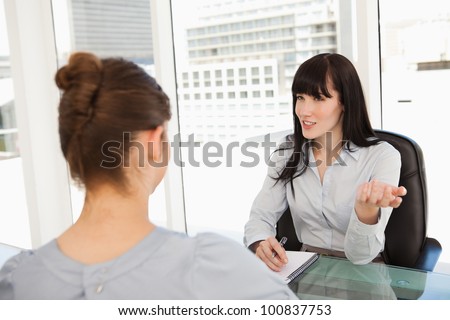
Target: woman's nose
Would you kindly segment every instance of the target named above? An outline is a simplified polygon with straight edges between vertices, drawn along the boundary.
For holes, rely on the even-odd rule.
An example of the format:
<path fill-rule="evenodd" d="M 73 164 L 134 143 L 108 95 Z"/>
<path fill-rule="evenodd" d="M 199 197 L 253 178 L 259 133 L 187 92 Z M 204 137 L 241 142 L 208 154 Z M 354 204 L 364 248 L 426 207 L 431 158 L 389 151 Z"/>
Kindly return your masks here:
<path fill-rule="evenodd" d="M 303 102 L 297 102 L 296 105 L 296 114 L 299 116 L 305 117 L 306 116 L 310 116 L 312 113 L 313 107 L 312 109 L 311 103 L 310 103 L 306 101 L 301 101 Z"/>

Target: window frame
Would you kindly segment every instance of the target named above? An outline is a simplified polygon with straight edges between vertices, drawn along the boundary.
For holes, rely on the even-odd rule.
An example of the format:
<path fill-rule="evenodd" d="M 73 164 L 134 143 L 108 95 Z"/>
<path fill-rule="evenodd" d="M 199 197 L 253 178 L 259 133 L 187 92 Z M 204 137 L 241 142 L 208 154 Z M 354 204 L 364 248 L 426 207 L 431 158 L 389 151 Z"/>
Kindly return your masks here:
<path fill-rule="evenodd" d="M 66 164 L 61 154 L 57 132 L 57 110 L 47 106 L 56 106 L 59 100 L 59 93 L 53 81 L 53 76 L 57 69 L 57 60 L 53 22 L 51 0 L 4 0 L 7 21 L 13 80 L 16 99 L 16 109 L 25 182 L 32 246 L 37 247 L 55 237 L 72 224 L 72 218 L 70 192 L 70 182 Z M 340 35 L 351 33 L 356 47 L 342 41 L 338 46 L 343 54 L 349 57 L 355 64 L 361 77 L 374 127 L 381 128 L 381 103 L 378 19 L 378 1 L 362 0 L 364 1 L 341 0 L 339 8 L 341 18 L 339 28 Z M 179 120 L 175 62 L 173 48 L 171 1 L 161 0 L 150 0 L 155 62 L 156 78 L 170 98 L 173 116 L 168 126 L 169 138 L 175 137 L 179 132 Z M 168 228 L 186 233 L 186 223 L 182 168 L 175 165 L 171 162 L 164 180 Z M 356 18 L 352 18 L 352 13 L 356 13 Z"/>

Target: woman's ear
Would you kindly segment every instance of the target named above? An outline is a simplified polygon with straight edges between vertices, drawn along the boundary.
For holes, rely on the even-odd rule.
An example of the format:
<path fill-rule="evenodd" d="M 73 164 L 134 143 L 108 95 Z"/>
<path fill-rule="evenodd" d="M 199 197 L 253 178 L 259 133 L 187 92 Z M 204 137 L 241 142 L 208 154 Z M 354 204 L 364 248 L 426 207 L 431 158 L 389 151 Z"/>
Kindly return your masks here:
<path fill-rule="evenodd" d="M 163 150 L 163 143 L 166 143 L 163 141 L 164 133 L 165 128 L 161 125 L 156 128 L 152 130 L 147 130 L 145 133 L 146 138 L 148 147 L 148 158 L 151 165 L 156 163 L 160 163 L 162 158 Z"/>

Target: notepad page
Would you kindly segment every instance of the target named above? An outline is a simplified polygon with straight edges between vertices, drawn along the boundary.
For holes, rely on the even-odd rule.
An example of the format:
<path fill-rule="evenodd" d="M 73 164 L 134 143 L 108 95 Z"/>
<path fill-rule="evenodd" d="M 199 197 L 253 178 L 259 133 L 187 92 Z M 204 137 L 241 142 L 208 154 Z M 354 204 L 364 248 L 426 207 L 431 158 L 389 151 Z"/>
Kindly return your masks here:
<path fill-rule="evenodd" d="M 281 270 L 278 274 L 282 277 L 285 282 L 290 282 L 289 276 L 293 273 L 298 269 L 305 265 L 313 256 L 317 255 L 317 254 L 313 252 L 293 251 L 286 251 L 287 256 L 288 258 L 288 262 Z"/>

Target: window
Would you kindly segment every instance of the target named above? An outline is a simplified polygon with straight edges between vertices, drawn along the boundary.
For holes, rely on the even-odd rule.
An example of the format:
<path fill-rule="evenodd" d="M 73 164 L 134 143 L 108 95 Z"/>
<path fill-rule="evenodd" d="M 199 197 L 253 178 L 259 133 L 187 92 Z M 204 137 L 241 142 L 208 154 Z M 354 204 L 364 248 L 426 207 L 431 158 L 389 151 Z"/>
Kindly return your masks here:
<path fill-rule="evenodd" d="M 255 98 L 260 98 L 261 97 L 260 92 L 261 91 L 253 91 L 252 93 L 252 97 Z"/>
<path fill-rule="evenodd" d="M 408 2 L 406 6 L 403 1 L 380 0 L 380 35 L 382 67 L 381 79 L 382 87 L 382 113 L 383 129 L 401 133 L 412 138 L 421 146 L 425 160 L 428 189 L 428 234 L 438 239 L 444 248 L 439 261 L 450 263 L 450 236 L 448 232 L 448 221 L 446 215 L 441 213 L 447 209 L 447 190 L 441 187 L 441 183 L 450 179 L 448 171 L 442 169 L 446 162 L 446 136 L 445 129 L 448 125 L 447 117 L 441 116 L 448 105 L 445 95 L 450 81 L 450 2 L 443 0 L 431 0 L 424 2 Z"/>
<path fill-rule="evenodd" d="M 181 0 L 172 0 L 175 57 L 177 69 L 181 72 L 192 73 L 204 69 L 206 64 L 214 77 L 213 97 L 220 100 L 222 108 L 217 107 L 210 110 L 202 110 L 197 114 L 191 114 L 192 118 L 180 116 L 179 122 L 182 135 L 193 119 L 207 119 L 211 127 L 203 126 L 196 134 L 200 147 L 192 151 L 196 159 L 203 159 L 202 144 L 208 139 L 214 139 L 226 150 L 230 140 L 243 143 L 252 137 L 261 136 L 268 133 L 290 129 L 292 125 L 292 114 L 290 108 L 292 101 L 290 90 L 293 76 L 292 70 L 287 68 L 300 62 L 294 59 L 301 53 L 308 57 L 317 53 L 303 48 L 298 49 L 293 41 L 287 41 L 286 36 L 292 37 L 297 24 L 294 18 L 310 11 L 309 7 L 295 6 L 289 10 L 292 14 L 286 15 L 284 7 L 288 1 L 273 2 L 270 7 L 259 1 L 245 1 L 246 8 L 255 10 L 242 10 L 242 1 L 222 1 L 220 5 L 233 19 L 222 16 L 204 6 L 204 1 L 192 0 L 188 2 Z M 186 208 L 186 222 L 189 235 L 205 230 L 217 231 L 242 243 L 242 232 L 254 197 L 261 186 L 257 181 L 263 181 L 267 168 L 264 159 L 264 151 L 261 147 L 254 150 L 260 160 L 258 164 L 248 169 L 239 165 L 241 161 L 250 161 L 237 147 L 231 151 L 231 158 L 221 159 L 222 165 L 212 169 L 202 164 L 197 168 L 187 163 L 183 170 L 183 178 Z M 194 49 L 190 41 L 218 37 L 213 31 L 214 27 L 218 30 L 233 30 L 234 34 L 227 38 L 232 42 L 226 57 L 212 53 L 206 47 L 202 52 L 202 57 L 190 57 L 189 52 Z M 338 22 L 339 17 L 334 14 L 339 3 L 333 0 L 318 1 L 312 0 L 315 9 L 327 16 L 327 24 L 334 25 Z M 313 38 L 309 31 L 313 26 L 323 23 L 323 17 L 307 16 L 311 26 L 305 26 L 304 38 Z M 230 123 L 236 126 L 236 130 L 219 129 Z M 185 17 L 188 9 L 192 23 L 187 23 Z M 184 159 L 188 159 L 188 150 L 182 150 Z M 330 44 L 330 50 L 338 49 L 336 44 Z M 223 194 L 234 201 L 223 201 Z M 260 39 L 269 39 L 263 46 Z M 201 36 L 195 31 L 204 30 Z M 330 31 L 331 36 L 337 35 L 335 31 Z M 283 23 L 283 30 L 276 27 Z M 237 83 L 240 87 L 235 94 Z M 186 103 L 180 99 L 179 104 Z M 288 63 L 293 56 L 294 61 Z M 210 212 L 214 206 L 214 213 Z M 213 186 L 215 191 L 211 192 Z"/>
<path fill-rule="evenodd" d="M 120 2 L 112 0 L 98 1 L 71 0 L 65 1 L 53 0 L 52 4 L 54 19 L 54 26 L 56 38 L 56 47 L 60 64 L 64 64 L 70 52 L 77 50 L 84 50 L 93 52 L 102 57 L 120 56 L 135 62 L 143 68 L 151 75 L 155 76 L 155 67 L 153 51 L 152 25 L 151 21 L 150 0 L 131 0 L 127 2 Z M 167 219 L 165 212 L 164 184 L 161 184 L 152 196 L 152 221 L 158 224 L 166 225 Z M 84 199 L 84 191 L 72 186 L 71 190 L 72 196 L 72 205 L 74 221 L 78 218 Z M 197 80 L 193 85 L 199 87 L 199 70 L 191 73 L 193 78 Z M 182 80 L 187 81 L 189 77 L 189 72 L 182 71 Z M 189 101 L 189 92 L 182 96 Z M 203 30 L 195 30 L 200 33 Z"/>
<path fill-rule="evenodd" d="M 15 100 L 10 61 L 10 53 L 8 43 L 8 35 L 3 0 L 0 0 L 0 39 L 3 39 L 0 43 L 0 151 L 0 242 L 26 248 L 31 248 L 31 241 L 29 225 L 27 203 L 22 165 L 22 160 L 19 149 L 19 138 L 15 111 Z"/>
<path fill-rule="evenodd" d="M 257 52 L 255 43 L 247 44 L 242 37 L 247 33 L 249 42 L 257 41 L 254 28 L 265 29 L 269 24 L 278 23 L 276 19 L 257 19 L 256 14 L 270 15 L 270 7 L 265 11 L 235 9 L 234 23 L 217 21 L 218 30 L 233 30 L 234 34 L 227 39 L 237 43 L 230 48 L 226 61 L 222 61 L 217 48 L 201 49 L 219 37 L 209 31 L 206 26 L 215 23 L 213 18 L 202 27 L 192 28 L 185 24 L 186 8 L 194 10 L 192 18 L 201 10 L 198 1 L 173 0 L 176 63 L 179 74 L 178 90 L 181 98 L 191 98 L 179 106 L 182 114 L 179 120 L 181 129 L 191 133 L 195 129 L 195 140 L 203 144 L 207 137 L 215 137 L 225 148 L 230 138 L 240 142 L 257 134 L 285 130 L 292 119 L 292 101 L 289 93 L 292 77 L 299 63 L 311 56 L 320 52 L 321 48 L 309 48 L 313 38 L 327 36 L 326 51 L 336 52 L 353 40 L 339 33 L 339 24 L 357 17 L 344 17 L 343 22 L 335 14 L 339 0 L 315 1 L 305 2 L 306 8 L 293 0 L 289 8 L 295 18 L 303 19 L 301 26 L 289 25 L 299 43 L 282 42 L 286 32 L 282 29 L 260 33 L 271 40 L 265 42 L 274 50 L 283 43 L 285 49 L 275 52 Z M 430 201 L 429 233 L 440 240 L 444 248 L 442 259 L 450 262 L 448 248 L 450 244 L 445 227 L 447 223 L 437 213 L 445 211 L 443 201 L 447 197 L 436 183 L 437 179 L 447 180 L 447 172 L 436 173 L 438 169 L 445 166 L 442 155 L 436 155 L 435 136 L 426 135 L 435 132 L 418 116 L 420 108 L 426 104 L 428 111 L 438 115 L 444 114 L 442 101 L 436 101 L 446 90 L 449 56 L 448 49 L 448 1 L 430 1 L 422 4 L 409 1 L 399 9 L 394 7 L 395 1 L 380 0 L 380 15 L 383 103 L 383 128 L 402 132 L 416 139 L 423 148 L 426 159 Z M 116 0 L 95 1 L 52 1 L 58 58 L 62 65 L 72 50 L 90 50 L 102 56 L 123 56 L 137 62 L 152 74 L 154 70 L 152 48 L 150 7 L 147 0 L 139 0 L 146 9 L 136 14 L 143 18 L 134 20 L 129 29 L 120 27 L 128 21 Z M 242 155 L 233 148 L 231 167 L 207 168 L 186 167 L 184 171 L 187 225 L 190 234 L 203 230 L 216 231 L 241 241 L 243 226 L 247 219 L 250 205 L 266 172 L 264 163 L 252 168 L 243 168 L 238 165 Z M 24 161 L 25 153 L 16 146 L 20 138 L 15 117 L 14 88 L 8 74 L 10 59 L 3 1 L 0 1 L 0 175 L 3 179 L 0 183 L 0 241 L 28 248 L 31 244 L 29 229 L 22 169 L 20 162 Z M 222 70 L 233 70 L 233 74 L 239 74 L 239 85 L 235 99 L 219 101 L 227 104 L 219 109 L 214 99 L 217 91 L 223 91 Z M 153 205 L 152 219 L 159 224 L 165 224 L 164 186 L 159 186 L 152 198 Z M 275 98 L 268 103 L 262 98 L 255 102 L 247 78 L 259 78 L 264 96 L 272 89 Z M 72 187 L 72 203 L 75 220 L 81 208 L 84 193 Z M 269 125 L 253 123 L 253 108 L 257 103 L 261 104 L 260 113 L 268 112 L 259 120 L 270 119 Z M 446 128 L 445 117 L 433 117 L 433 128 Z M 230 124 L 230 134 L 211 132 L 223 123 Z M 211 214 L 211 208 L 224 203 L 221 194 L 226 194 L 233 199 Z M 198 72 L 199 88 L 194 92 L 192 86 L 193 72 Z M 89 32 L 75 27 L 95 20 Z M 18 219 L 13 221 L 10 215 L 5 219 L 8 208 L 13 208 Z M 327 18 L 308 14 L 318 7 Z M 266 59 L 274 59 L 278 67 L 269 72 L 273 64 L 265 65 Z M 311 35 L 318 31 L 315 26 L 325 23 L 321 34 Z M 296 59 L 290 64 L 285 61 L 293 51 Z M 195 149 L 194 156 L 201 159 L 201 150 Z M 197 92 L 205 92 L 206 103 Z M 213 128 L 206 128 L 206 122 L 213 122 Z M 249 1 L 258 9 L 259 1 Z M 272 8 L 277 9 L 278 2 L 274 0 Z M 283 19 L 283 24 L 290 24 L 289 19 Z M 222 1 L 232 6 L 232 1 Z M 415 43 L 422 45 L 415 49 Z M 201 90 L 203 85 L 209 90 Z"/>
<path fill-rule="evenodd" d="M 265 92 L 265 96 L 268 97 L 272 97 L 270 98 L 274 97 L 274 93 L 273 90 L 266 90 Z"/>

